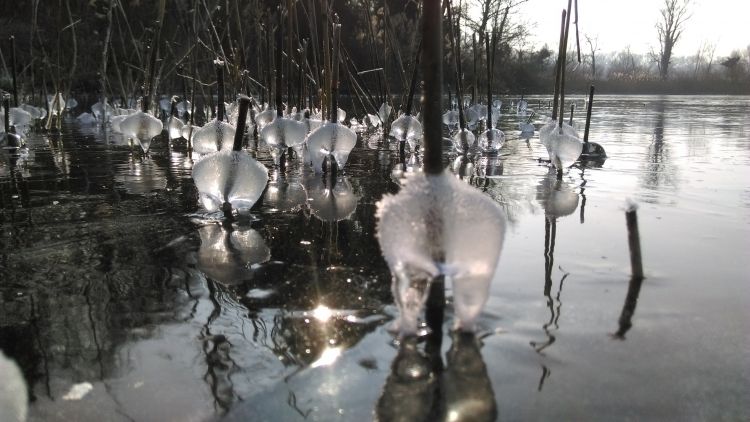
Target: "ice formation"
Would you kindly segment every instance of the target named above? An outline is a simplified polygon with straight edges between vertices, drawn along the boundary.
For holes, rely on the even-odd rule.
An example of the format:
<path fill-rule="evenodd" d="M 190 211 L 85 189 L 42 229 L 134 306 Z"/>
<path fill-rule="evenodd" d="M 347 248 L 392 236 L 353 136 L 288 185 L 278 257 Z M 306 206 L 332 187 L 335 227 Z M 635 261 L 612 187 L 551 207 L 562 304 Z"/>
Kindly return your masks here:
<path fill-rule="evenodd" d="M 266 168 L 244 151 L 233 151 L 229 149 L 211 154 L 196 163 L 193 168 L 192 175 L 200 195 L 201 204 L 209 211 L 214 211 L 222 209 L 224 203 L 229 202 L 234 209 L 250 209 L 259 198 L 266 186 L 268 179 L 268 173 Z"/>
<path fill-rule="evenodd" d="M 225 122 L 214 119 L 198 129 L 194 129 L 192 142 L 194 151 L 200 154 L 207 154 L 221 150 L 232 149 L 235 133 L 235 127 Z"/>
<path fill-rule="evenodd" d="M 468 331 L 474 330 L 476 318 L 485 304 L 501 251 L 505 233 L 506 217 L 499 205 L 472 187 L 465 184 L 446 171 L 439 175 L 413 174 L 408 177 L 402 190 L 397 195 L 386 195 L 377 205 L 377 236 L 386 261 L 393 275 L 392 291 L 400 312 L 399 318 L 393 325 L 403 336 L 417 332 L 418 319 L 432 280 L 442 274 L 453 286 L 456 327 Z"/>
<path fill-rule="evenodd" d="M 357 137 L 353 131 L 342 124 L 327 122 L 309 134 L 306 139 L 306 142 L 313 168 L 316 173 L 322 173 L 322 169 L 323 163 L 326 157 L 332 156 L 338 165 L 339 169 L 343 169 L 348 159 L 349 154 L 355 145 Z"/>
<path fill-rule="evenodd" d="M 148 152 L 152 139 L 160 134 L 163 128 L 162 122 L 158 119 L 147 113 L 140 111 L 126 117 L 120 124 L 120 128 L 124 136 L 137 140 L 144 152 Z"/>
<path fill-rule="evenodd" d="M 399 141 L 406 141 L 412 150 L 421 143 L 422 133 L 422 126 L 418 119 L 410 115 L 402 115 L 392 123 L 391 127 L 390 136 Z"/>

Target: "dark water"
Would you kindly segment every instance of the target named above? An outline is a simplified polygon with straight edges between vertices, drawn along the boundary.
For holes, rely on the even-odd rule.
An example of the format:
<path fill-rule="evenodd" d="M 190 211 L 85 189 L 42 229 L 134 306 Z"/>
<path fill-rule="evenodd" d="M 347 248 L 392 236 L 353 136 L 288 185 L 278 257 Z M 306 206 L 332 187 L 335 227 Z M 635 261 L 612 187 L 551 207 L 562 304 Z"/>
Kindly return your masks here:
<path fill-rule="evenodd" d="M 29 154 L 21 159 L 0 151 L 0 349 L 19 363 L 31 388 L 30 420 L 132 421 L 276 420 L 465 419 L 534 420 L 749 420 L 750 387 L 750 184 L 750 97 L 605 97 L 596 98 L 591 139 L 605 146 L 609 157 L 603 165 L 571 168 L 559 185 L 535 159 L 547 154 L 537 139 L 518 139 L 516 116 L 503 116 L 502 124 L 510 138 L 498 159 L 461 163 L 446 155 L 446 162 L 506 209 L 510 225 L 498 271 L 476 336 L 451 334 L 450 290 L 441 352 L 426 356 L 424 343 L 395 345 L 387 328 L 396 311 L 390 295 L 390 277 L 375 237 L 375 205 L 382 195 L 399 191 L 393 169 L 401 166 L 397 152 L 365 138 L 352 153 L 344 176 L 333 186 L 293 165 L 284 175 L 271 169 L 271 183 L 252 218 L 225 228 L 201 211 L 190 175 L 192 163 L 182 145 L 156 141 L 146 159 L 95 130 L 81 130 L 71 121 L 61 135 L 29 135 Z M 638 203 L 646 281 L 631 284 L 624 211 L 627 198 Z M 75 384 L 90 383 L 93 388 L 80 400 L 66 396 Z M 261 151 L 259 158 L 270 168 L 270 157 Z"/>

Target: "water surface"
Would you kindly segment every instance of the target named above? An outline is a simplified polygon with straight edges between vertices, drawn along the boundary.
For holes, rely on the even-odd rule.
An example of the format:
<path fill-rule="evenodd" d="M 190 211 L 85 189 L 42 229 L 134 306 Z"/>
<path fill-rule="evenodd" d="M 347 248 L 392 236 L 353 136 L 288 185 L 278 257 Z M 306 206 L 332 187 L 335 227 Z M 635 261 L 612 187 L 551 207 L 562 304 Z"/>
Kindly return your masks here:
<path fill-rule="evenodd" d="M 747 128 L 750 98 L 691 96 L 600 97 L 595 100 L 591 138 L 606 148 L 608 160 L 570 168 L 560 184 L 537 159 L 547 154 L 537 138 L 519 140 L 516 115 L 504 114 L 501 124 L 509 138 L 499 157 L 464 162 L 446 154 L 446 166 L 501 204 L 510 219 L 504 250 L 477 336 L 451 334 L 450 289 L 442 344 L 395 344 L 387 328 L 396 311 L 390 293 L 390 276 L 375 238 L 375 204 L 383 195 L 400 189 L 393 170 L 412 166 L 376 139 L 363 138 L 351 155 L 345 174 L 334 185 L 295 166 L 280 174 L 263 150 L 257 156 L 270 168 L 271 184 L 249 219 L 224 227 L 200 209 L 190 174 L 193 161 L 182 145 L 156 141 L 148 158 L 132 152 L 122 141 L 69 122 L 61 135 L 30 134 L 28 156 L 0 152 L 0 348 L 20 364 L 31 390 L 30 420 L 132 421 L 275 420 L 365 420 L 394 417 L 460 420 L 472 415 L 507 420 L 549 419 L 564 420 L 749 420 L 750 354 L 748 299 L 750 295 L 750 133 Z M 646 279 L 640 284 L 631 282 L 624 211 L 627 199 L 637 202 Z M 73 385 L 88 382 L 94 388 L 80 400 L 64 400 Z M 530 106 L 545 114 L 544 100 L 531 99 Z M 572 97 L 582 111 L 583 98 Z"/>

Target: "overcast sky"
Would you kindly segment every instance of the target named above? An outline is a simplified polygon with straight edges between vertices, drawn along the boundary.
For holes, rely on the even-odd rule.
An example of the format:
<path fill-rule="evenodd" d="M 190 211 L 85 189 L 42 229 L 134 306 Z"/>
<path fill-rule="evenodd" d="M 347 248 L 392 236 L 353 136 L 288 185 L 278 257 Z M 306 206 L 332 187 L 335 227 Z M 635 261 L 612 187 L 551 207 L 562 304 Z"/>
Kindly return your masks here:
<path fill-rule="evenodd" d="M 652 45 L 658 50 L 658 41 L 655 27 L 663 0 L 578 0 L 579 24 L 582 52 L 587 50 L 584 35 L 598 36 L 601 52 L 619 51 L 630 45 L 632 52 L 646 53 Z M 734 49 L 745 49 L 750 43 L 750 0 L 693 0 L 690 9 L 691 16 L 685 25 L 684 31 L 673 52 L 677 56 L 694 55 L 701 44 L 706 41 L 716 44 L 716 57 L 728 56 Z M 530 40 L 533 45 L 540 46 L 546 44 L 556 50 L 558 44 L 561 12 L 567 5 L 567 0 L 531 0 L 520 6 L 521 15 L 532 27 Z M 571 31 L 575 30 L 571 20 Z"/>

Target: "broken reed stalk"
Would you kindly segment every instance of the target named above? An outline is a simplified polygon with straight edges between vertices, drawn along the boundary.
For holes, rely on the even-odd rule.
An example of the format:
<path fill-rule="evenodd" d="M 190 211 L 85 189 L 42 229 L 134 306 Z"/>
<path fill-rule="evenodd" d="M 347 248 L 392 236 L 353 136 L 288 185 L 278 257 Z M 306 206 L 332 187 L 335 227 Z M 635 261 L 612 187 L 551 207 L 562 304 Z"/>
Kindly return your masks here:
<path fill-rule="evenodd" d="M 455 73 L 457 93 L 457 100 L 459 116 L 459 125 L 461 130 L 466 129 L 466 122 L 463 110 L 463 94 L 461 78 L 462 72 L 459 51 L 456 46 L 455 26 L 453 22 L 452 11 L 452 1 L 449 0 L 447 9 L 451 48 L 454 56 L 455 68 Z M 460 36 L 460 30 L 459 32 L 459 38 Z"/>
<path fill-rule="evenodd" d="M 422 107 L 424 118 L 424 173 L 431 175 L 437 175 L 443 172 L 442 155 L 442 115 L 441 111 L 442 91 L 443 60 L 442 49 L 442 14 L 439 0 L 425 0 L 423 4 L 422 33 L 422 73 L 424 82 Z"/>
<path fill-rule="evenodd" d="M 19 104 L 18 100 L 17 79 L 16 61 L 15 40 L 15 36 L 10 36 L 9 40 L 10 44 L 11 56 L 11 73 L 12 79 L 13 101 L 13 106 L 17 108 Z"/>
<path fill-rule="evenodd" d="M 637 217 L 637 208 L 635 205 L 631 205 L 626 212 L 626 223 L 627 227 L 631 266 L 631 270 L 633 279 L 641 280 L 644 278 L 641 253 L 640 240 Z"/>
<path fill-rule="evenodd" d="M 588 144 L 588 140 L 590 125 L 593 101 L 595 89 L 595 85 L 590 85 L 589 97 L 587 105 L 587 109 L 585 126 L 583 140 L 584 144 Z M 583 151 L 588 151 L 585 147 Z"/>
<path fill-rule="evenodd" d="M 305 107 L 305 82 L 304 84 L 306 57 L 307 59 L 307 38 L 302 43 L 300 50 L 299 48 L 298 67 L 298 113 L 302 113 Z"/>
<path fill-rule="evenodd" d="M 3 94 L 3 98 L 4 118 L 4 129 L 6 134 L 10 133 L 9 109 L 10 107 L 10 99 L 8 95 Z"/>
<path fill-rule="evenodd" d="M 567 59 L 567 47 L 571 14 L 568 12 L 565 20 L 564 37 L 561 50 L 560 77 L 560 100 L 559 127 L 562 128 L 564 117 L 564 113 L 565 109 L 564 105 L 565 89 L 566 65 Z M 570 11 L 572 0 L 568 0 L 568 11 Z"/>
<path fill-rule="evenodd" d="M 569 123 L 568 123 L 572 128 L 573 122 L 573 117 L 575 109 L 575 104 L 571 104 L 570 109 Z"/>
<path fill-rule="evenodd" d="M 283 38 L 283 20 L 280 7 L 277 12 L 277 18 L 275 34 L 275 48 L 274 52 L 275 58 L 275 102 L 277 117 L 283 117 L 282 88 L 282 60 Z"/>
<path fill-rule="evenodd" d="M 107 107 L 106 87 L 107 81 L 107 74 L 108 54 L 111 37 L 112 23 L 112 11 L 114 7 L 114 0 L 110 0 L 107 15 L 107 29 L 105 35 L 104 45 L 102 54 L 101 75 L 101 96 L 102 108 L 104 115 L 103 114 L 102 128 L 106 137 Z M 67 11 L 70 13 L 69 6 Z M 73 75 L 71 72 L 71 81 Z M 73 36 L 75 40 L 75 32 Z"/>
<path fill-rule="evenodd" d="M 493 50 L 491 50 L 491 45 L 494 46 L 496 34 L 494 30 L 492 33 L 492 43 L 487 35 L 485 37 L 485 41 L 487 69 L 487 126 L 488 130 L 492 130 L 492 93 L 493 71 L 495 54 Z M 488 142 L 491 142 L 491 138 L 488 136 Z"/>
<path fill-rule="evenodd" d="M 238 99 L 239 105 L 239 111 L 237 123 L 233 145 L 233 151 L 240 151 L 242 147 L 247 116 L 251 100 L 248 96 L 240 95 Z"/>
<path fill-rule="evenodd" d="M 478 65 L 477 67 L 478 59 L 478 52 L 476 42 L 476 32 L 472 36 L 473 63 L 473 81 L 471 103 L 475 105 L 477 100 L 478 78 Z"/>
<path fill-rule="evenodd" d="M 339 79 L 340 44 L 340 40 L 341 26 L 338 22 L 338 17 L 336 17 L 333 26 L 333 37 L 332 44 L 333 50 L 331 66 L 332 70 L 331 76 L 330 113 L 330 120 L 333 124 L 338 122 L 338 101 Z"/>
<path fill-rule="evenodd" d="M 440 0 L 423 0 L 422 29 L 423 54 L 422 61 L 422 73 L 424 82 L 423 95 L 424 132 L 424 172 L 429 176 L 439 175 L 443 172 L 442 159 L 442 112 L 441 108 L 443 75 L 442 62 L 443 58 L 442 49 L 442 11 Z M 426 348 L 433 351 L 438 357 L 442 340 L 442 327 L 444 319 L 445 305 L 445 288 L 443 276 L 437 276 L 430 284 L 428 296 L 426 302 L 425 319 L 431 333 L 427 340 Z M 432 221 L 434 228 L 440 227 L 442 221 Z M 433 236 L 439 238 L 440 234 L 431 229 Z M 442 260 L 442 256 L 434 256 L 435 259 Z"/>
<path fill-rule="evenodd" d="M 290 112 L 293 102 L 292 85 L 294 46 L 293 40 L 294 38 L 294 12 L 295 10 L 293 0 L 287 0 L 286 4 L 287 6 L 287 56 L 286 77 L 287 99 L 287 103 L 289 104 Z"/>
<path fill-rule="evenodd" d="M 224 86 L 224 62 L 219 59 L 218 58 L 215 62 L 217 81 L 217 106 L 216 117 L 217 121 L 222 121 L 225 119 Z"/>
<path fill-rule="evenodd" d="M 420 58 L 422 50 L 422 40 L 420 40 L 418 46 L 414 64 L 413 69 L 405 111 L 405 115 L 411 115 L 412 110 L 413 106 L 413 99 L 415 92 L 420 62 Z"/>
<path fill-rule="evenodd" d="M 563 10 L 562 13 L 560 35 L 558 50 L 558 54 L 556 66 L 555 83 L 553 98 L 552 113 L 551 117 L 553 121 L 557 119 L 559 96 L 560 91 L 561 71 L 561 67 L 563 64 L 564 60 L 562 59 L 565 27 L 566 10 Z"/>

